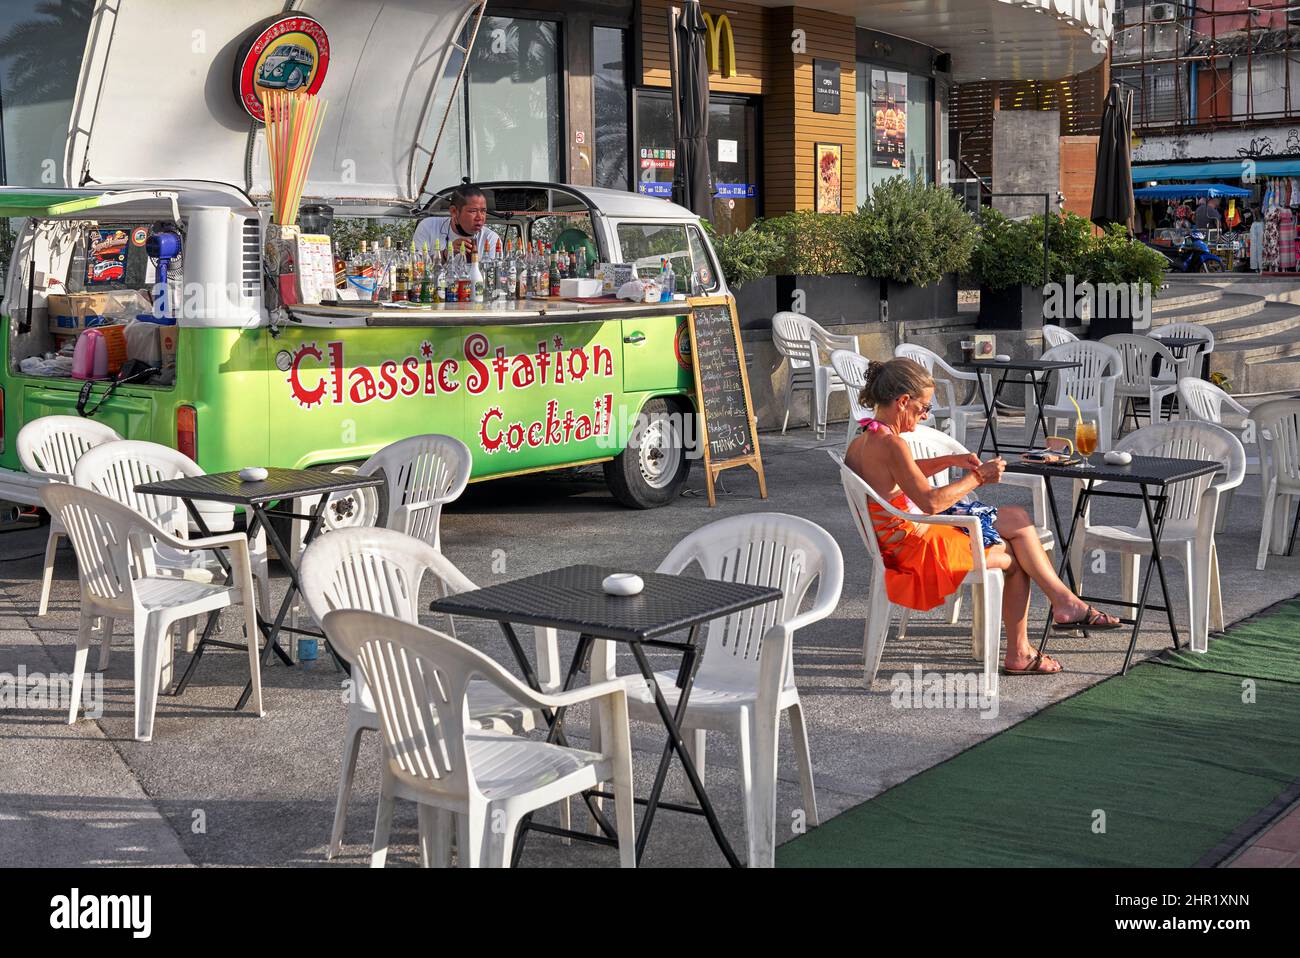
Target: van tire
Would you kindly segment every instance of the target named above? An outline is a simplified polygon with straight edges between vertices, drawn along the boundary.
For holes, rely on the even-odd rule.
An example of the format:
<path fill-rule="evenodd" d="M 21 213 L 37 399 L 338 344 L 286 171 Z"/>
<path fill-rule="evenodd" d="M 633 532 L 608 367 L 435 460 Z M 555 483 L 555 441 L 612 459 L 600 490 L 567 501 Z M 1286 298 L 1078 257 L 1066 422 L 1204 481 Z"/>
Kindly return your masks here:
<path fill-rule="evenodd" d="M 638 509 L 656 508 L 669 504 L 679 496 L 689 474 L 691 462 L 686 453 L 681 417 L 672 415 L 676 410 L 664 399 L 652 399 L 645 404 L 624 450 L 618 457 L 603 464 L 605 479 L 616 500 L 626 507 Z"/>
<path fill-rule="evenodd" d="M 375 490 L 360 490 L 336 494 L 341 503 L 327 505 L 323 523 L 323 531 L 361 525 L 383 525 L 376 517 L 386 513 L 387 497 L 385 486 Z M 354 474 L 363 461 L 319 464 L 306 467 L 311 470 L 336 474 Z M 271 520 L 280 539 L 292 549 L 291 539 L 293 520 L 279 515 L 271 515 Z"/>

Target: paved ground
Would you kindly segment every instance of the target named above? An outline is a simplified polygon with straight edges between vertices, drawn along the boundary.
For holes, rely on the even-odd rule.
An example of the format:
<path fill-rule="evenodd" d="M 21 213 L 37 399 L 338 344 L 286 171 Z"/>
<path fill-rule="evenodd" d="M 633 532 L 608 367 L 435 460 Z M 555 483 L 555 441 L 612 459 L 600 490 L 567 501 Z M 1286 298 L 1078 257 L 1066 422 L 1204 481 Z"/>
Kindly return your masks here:
<path fill-rule="evenodd" d="M 120 641 L 104 678 L 104 717 L 67 726 L 56 711 L 38 708 L 0 710 L 0 864 L 321 865 L 331 818 L 344 716 L 339 674 L 324 662 L 301 668 L 270 668 L 265 677 L 266 717 L 229 711 L 247 675 L 243 653 L 219 652 L 207 656 L 185 696 L 161 698 L 153 743 L 133 741 L 130 641 Z M 550 478 L 477 485 L 444 518 L 444 551 L 474 581 L 484 585 L 582 560 L 631 569 L 651 569 L 683 535 L 717 518 L 760 509 L 805 515 L 831 531 L 843 548 L 847 569 L 843 600 L 835 615 L 796 636 L 796 678 L 807 710 L 820 813 L 825 819 L 1118 671 L 1124 644 L 1117 636 L 1057 640 L 1054 647 L 1069 671 L 1057 677 L 1004 678 L 997 717 L 956 709 L 904 709 L 891 706 L 889 676 L 919 666 L 927 671 L 973 673 L 979 668 L 969 653 L 968 624 L 952 628 L 932 618 L 886 646 L 880 677 L 870 691 L 862 686 L 861 642 L 868 582 L 867 556 L 849 521 L 835 467 L 807 431 L 762 438 L 770 499 L 759 501 L 752 475 L 729 471 L 718 509 L 708 510 L 698 469 L 691 477 L 689 494 L 671 508 L 639 513 L 617 507 L 599 482 Z M 43 529 L 0 536 L 0 673 L 66 671 L 72 667 L 78 596 L 72 552 L 61 552 L 51 612 L 38 620 L 35 615 Z M 1249 477 L 1219 547 L 1229 621 L 1249 615 L 1295 592 L 1300 558 L 1272 557 L 1264 574 L 1253 569 L 1260 511 L 1256 477 Z M 702 820 L 663 812 L 656 823 L 646 865 L 721 865 Z M 379 749 L 373 739 L 363 751 L 340 865 L 365 863 L 377 792 Z M 728 832 L 743 850 L 743 827 L 731 746 L 716 736 L 710 739 L 708 781 Z M 613 865 L 613 852 L 539 836 L 531 838 L 524 862 L 531 865 Z M 782 730 L 777 839 L 788 839 L 801 801 L 786 727 Z M 399 802 L 389 864 L 413 864 L 415 811 Z M 663 741 L 653 726 L 634 726 L 638 773 L 644 787 Z M 507 662 L 505 643 L 492 630 L 467 621 L 459 635 Z M 1139 643 L 1141 656 L 1168 644 L 1167 628 L 1153 613 Z M 1117 563 L 1111 574 L 1092 577 L 1088 588 L 1114 595 L 1118 588 Z M 986 497 L 995 502 L 1023 501 L 1020 491 L 1005 489 Z M 580 741 L 585 718 L 574 714 L 574 741 Z M 1181 573 L 1171 583 L 1177 605 L 1183 594 Z M 564 636 L 562 655 L 572 648 L 572 636 Z"/>
<path fill-rule="evenodd" d="M 1243 867 L 1300 868 L 1300 802 L 1282 815 L 1225 866 L 1239 869 Z"/>

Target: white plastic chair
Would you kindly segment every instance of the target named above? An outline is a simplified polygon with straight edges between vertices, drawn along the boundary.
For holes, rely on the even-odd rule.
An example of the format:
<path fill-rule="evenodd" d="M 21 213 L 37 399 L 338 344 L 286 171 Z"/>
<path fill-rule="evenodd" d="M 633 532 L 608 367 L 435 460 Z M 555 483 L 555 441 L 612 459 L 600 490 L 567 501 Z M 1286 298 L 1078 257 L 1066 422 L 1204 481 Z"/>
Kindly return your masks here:
<path fill-rule="evenodd" d="M 128 506 L 175 537 L 189 539 L 191 526 L 187 509 L 180 498 L 140 494 L 134 489 L 139 484 L 206 475 L 197 463 L 175 449 L 152 442 L 125 440 L 102 445 L 88 451 L 78 462 L 74 471 L 74 483 Z M 215 582 L 225 574 L 214 554 L 188 550 L 175 550 L 161 543 L 154 546 L 149 574 L 160 573 L 178 575 L 200 582 Z M 250 556 L 258 588 L 258 606 L 264 618 L 270 619 L 270 582 L 264 531 L 259 529 L 250 540 Z M 211 532 L 226 532 L 234 527 L 234 505 L 215 502 L 197 503 L 205 523 Z"/>
<path fill-rule="evenodd" d="M 974 625 L 972 631 L 972 654 L 983 661 L 982 691 L 989 698 L 998 694 L 998 674 L 1001 639 L 1001 607 L 1004 579 L 1001 570 L 988 568 L 985 561 L 982 532 L 979 520 L 976 516 L 932 516 L 903 512 L 894 508 L 859 476 L 845 465 L 839 455 L 829 452 L 840 467 L 841 479 L 850 511 L 872 563 L 872 581 L 864 633 L 864 684 L 870 688 L 878 672 L 891 617 L 896 607 L 889 601 L 885 585 L 885 565 L 868 505 L 875 503 L 885 514 L 923 525 L 946 525 L 964 529 L 970 539 L 973 568 L 963 583 L 972 586 Z"/>
<path fill-rule="evenodd" d="M 1188 377 L 1200 378 L 1204 358 L 1215 351 L 1215 335 L 1209 326 L 1191 322 L 1174 322 L 1159 327 L 1151 332 L 1151 336 L 1158 339 L 1169 338 L 1201 338 L 1205 343 L 1187 350 L 1178 361 L 1178 378 Z"/>
<path fill-rule="evenodd" d="M 1116 389 L 1123 367 L 1123 360 L 1115 349 L 1102 343 L 1082 340 L 1051 348 L 1042 354 L 1042 360 L 1076 362 L 1081 365 L 1072 369 L 1060 369 L 1055 374 L 1055 390 L 1043 410 L 1044 419 L 1055 433 L 1058 420 L 1066 420 L 1072 429 L 1077 420 L 1075 402 L 1087 418 L 1095 419 L 1098 429 L 1098 452 L 1108 451 L 1112 444 L 1112 424 L 1116 402 Z M 1035 398 L 1033 390 L 1026 390 L 1026 421 L 1030 422 L 1035 413 Z"/>
<path fill-rule="evenodd" d="M 126 618 L 133 622 L 135 689 L 135 739 L 151 741 L 161 675 L 170 654 L 169 630 L 178 622 L 242 604 L 254 708 L 259 717 L 263 714 L 258 648 L 260 634 L 255 610 L 253 581 L 247 538 L 239 532 L 186 541 L 155 525 L 130 507 L 82 487 L 55 483 L 40 490 L 45 507 L 63 523 L 77 556 L 82 597 L 69 722 L 76 720 L 94 619 Z M 232 569 L 230 585 L 222 585 L 147 574 L 145 556 L 158 542 L 178 551 L 228 549 Z M 110 633 L 106 628 L 101 645 L 99 669 L 108 667 Z"/>
<path fill-rule="evenodd" d="M 1162 556 L 1178 560 L 1184 568 L 1189 606 L 1190 648 L 1197 653 L 1208 650 L 1208 632 L 1225 628 L 1214 530 L 1221 491 L 1238 487 L 1245 475 L 1245 452 L 1239 440 L 1224 428 L 1205 422 L 1180 420 L 1141 427 L 1119 441 L 1116 448 L 1134 455 L 1224 462 L 1225 471 L 1177 483 L 1167 488 L 1166 518 L 1161 543 Z M 1132 525 L 1092 524 L 1089 505 L 1073 543 L 1071 561 L 1080 585 L 1086 570 L 1084 555 L 1089 547 L 1121 554 L 1122 599 L 1132 603 L 1138 602 L 1141 557 L 1152 553 L 1151 531 L 1142 512 Z M 1079 494 L 1080 482 L 1075 482 L 1075 496 Z"/>
<path fill-rule="evenodd" d="M 371 867 L 384 867 L 395 797 L 418 803 L 422 862 L 427 866 L 449 861 L 447 815 L 455 815 L 461 866 L 509 866 L 519 822 L 528 813 L 609 781 L 614 783 L 616 830 L 621 865 L 635 866 L 635 834 L 631 750 L 625 687 L 621 682 L 604 682 L 562 693 L 536 693 L 486 656 L 448 636 L 422 626 L 358 609 L 328 612 L 322 625 L 332 644 L 354 663 L 373 691 L 383 733 L 385 756 L 383 779 L 372 848 Z M 591 702 L 602 723 L 601 749 L 579 750 L 477 728 L 465 721 L 470 712 L 468 692 L 475 678 L 488 683 L 504 695 L 538 710 Z"/>
<path fill-rule="evenodd" d="M 955 383 L 973 383 L 978 390 L 980 374 L 956 370 L 934 351 L 914 343 L 901 343 L 895 349 L 895 357 L 909 359 L 921 365 L 928 372 L 935 383 L 935 393 L 931 415 L 937 420 L 947 420 L 944 431 L 964 445 L 970 423 L 985 420 L 985 410 L 981 400 L 958 404 Z M 992 398 L 991 378 L 984 373 L 984 385 L 987 395 Z"/>
<path fill-rule="evenodd" d="M 1049 512 L 1046 483 L 1043 477 L 1006 471 L 1001 477 L 1000 485 L 1028 489 L 1032 496 L 1032 514 L 1036 530 L 1044 549 L 1049 552 L 1055 548 L 1055 536 Z M 908 445 L 914 460 L 953 455 L 968 455 L 971 451 L 947 434 L 926 426 L 918 426 L 913 431 L 900 435 Z M 961 590 L 949 597 L 947 608 L 949 624 L 956 625 L 960 616 Z M 961 477 L 959 472 L 950 469 L 941 471 L 930 477 L 931 485 L 937 487 L 945 485 Z M 905 636 L 912 610 L 904 608 L 901 610 L 898 638 Z M 966 500 L 976 499 L 973 493 Z"/>
<path fill-rule="evenodd" d="M 394 442 L 375 453 L 357 470 L 360 475 L 384 474 L 387 491 L 387 510 L 382 522 L 385 527 L 420 539 L 440 550 L 440 518 L 443 505 L 460 497 L 468 482 L 472 466 L 472 453 L 462 441 L 447 435 L 430 434 L 416 436 Z"/>
<path fill-rule="evenodd" d="M 53 482 L 72 483 L 76 462 L 87 450 L 104 443 L 118 441 L 122 437 L 107 425 L 77 416 L 45 416 L 31 421 L 22 427 L 16 438 L 16 450 L 24 470 L 30 475 Z M 50 522 L 44 559 L 42 586 L 39 603 L 38 616 L 46 615 L 50 595 L 58 542 L 67 533 L 53 515 Z"/>
<path fill-rule="evenodd" d="M 846 448 L 860 429 L 860 422 L 872 416 L 874 411 L 861 403 L 860 396 L 870 364 L 869 360 L 855 351 L 836 349 L 831 352 L 830 358 L 834 371 L 846 385 L 850 412 L 846 433 Z"/>
<path fill-rule="evenodd" d="M 304 553 L 300 569 L 304 600 L 317 623 L 336 609 L 360 609 L 419 623 L 421 584 L 428 578 L 442 596 L 473 590 L 477 587 L 431 544 L 397 531 L 375 528 L 352 528 L 317 537 Z M 354 685 L 348 701 L 348 719 L 343 745 L 342 768 L 327 858 L 333 858 L 340 850 L 346 818 L 346 811 L 363 731 L 381 729 L 373 695 L 360 672 L 353 670 Z M 470 720 L 478 728 L 525 732 L 539 726 L 537 710 L 510 698 L 488 682 L 474 681 L 469 686 Z M 549 691 L 560 685 L 556 630 L 537 628 L 536 641 L 539 683 Z"/>
<path fill-rule="evenodd" d="M 781 713 L 788 713 L 808 825 L 819 824 L 806 725 L 793 673 L 793 637 L 798 630 L 830 616 L 838 604 L 843 584 L 843 558 L 831 534 L 807 519 L 778 513 L 757 513 L 718 520 L 685 537 L 659 565 L 657 572 L 679 576 L 694 566 L 708 579 L 781 588 L 783 598 L 760 608 L 713 620 L 707 627 L 704 651 L 681 725 L 702 781 L 705 776 L 707 731 L 724 732 L 737 740 L 750 865 L 769 867 L 774 863 L 777 738 Z M 621 676 L 627 684 L 630 714 L 641 721 L 660 723 L 652 693 L 639 674 Z M 615 679 L 616 644 L 599 640 L 592 651 L 592 679 Z M 675 671 L 656 672 L 656 681 L 670 708 L 675 709 L 679 696 Z M 810 608 L 799 612 L 815 579 L 819 585 Z"/>
<path fill-rule="evenodd" d="M 1257 559 L 1257 570 L 1264 570 L 1269 552 L 1282 555 L 1288 544 L 1290 508 L 1300 501 L 1300 400 L 1286 399 L 1262 403 L 1253 409 L 1251 416 L 1255 423 L 1260 451 L 1260 469 L 1263 509 L 1263 519 Z"/>
<path fill-rule="evenodd" d="M 1165 398 L 1176 393 L 1177 387 L 1178 365 L 1171 351 L 1156 339 L 1150 336 L 1137 334 L 1113 334 L 1099 341 L 1119 352 L 1122 362 L 1121 374 L 1115 389 L 1116 402 L 1112 422 L 1112 437 L 1118 437 L 1122 432 L 1129 411 L 1139 426 L 1137 400 L 1148 402 L 1150 423 L 1158 423 L 1163 418 L 1162 405 Z"/>
<path fill-rule="evenodd" d="M 1042 338 L 1046 348 L 1052 348 L 1066 343 L 1079 341 L 1079 337 L 1072 332 L 1060 326 L 1051 324 L 1044 324 L 1042 328 Z"/>
<path fill-rule="evenodd" d="M 786 410 L 781 434 L 786 432 L 795 391 L 810 391 L 814 394 L 809 416 L 817 438 L 824 438 L 827 420 L 827 410 L 830 393 L 847 391 L 847 387 L 831 366 L 822 361 L 819 349 L 849 348 L 857 351 L 856 337 L 832 335 L 803 314 L 791 312 L 779 312 L 772 317 L 773 342 L 779 354 L 787 358 L 788 372 L 786 387 Z"/>
<path fill-rule="evenodd" d="M 1178 392 L 1183 413 L 1189 420 L 1210 422 L 1221 426 L 1234 434 L 1245 445 L 1249 434 L 1254 432 L 1251 422 L 1249 409 L 1232 398 L 1225 390 L 1205 380 L 1184 375 L 1178 382 Z M 1226 488 L 1221 494 L 1217 532 L 1223 532 L 1230 516 L 1234 490 Z M 1223 406 L 1242 418 L 1236 423 L 1224 421 Z M 1247 466 L 1258 465 L 1258 458 L 1247 455 Z"/>

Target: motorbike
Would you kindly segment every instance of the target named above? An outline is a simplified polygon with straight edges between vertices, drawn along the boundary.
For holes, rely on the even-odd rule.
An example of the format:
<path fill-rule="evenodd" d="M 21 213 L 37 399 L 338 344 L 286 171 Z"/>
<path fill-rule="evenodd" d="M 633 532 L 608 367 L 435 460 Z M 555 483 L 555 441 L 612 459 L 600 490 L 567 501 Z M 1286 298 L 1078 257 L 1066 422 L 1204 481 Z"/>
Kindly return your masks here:
<path fill-rule="evenodd" d="M 1222 259 L 1210 250 L 1202 232 L 1198 230 L 1188 234 L 1177 248 L 1163 247 L 1148 243 L 1151 248 L 1161 253 L 1169 262 L 1166 268 L 1172 271 L 1187 273 L 1211 272 L 1223 272 L 1225 268 Z"/>

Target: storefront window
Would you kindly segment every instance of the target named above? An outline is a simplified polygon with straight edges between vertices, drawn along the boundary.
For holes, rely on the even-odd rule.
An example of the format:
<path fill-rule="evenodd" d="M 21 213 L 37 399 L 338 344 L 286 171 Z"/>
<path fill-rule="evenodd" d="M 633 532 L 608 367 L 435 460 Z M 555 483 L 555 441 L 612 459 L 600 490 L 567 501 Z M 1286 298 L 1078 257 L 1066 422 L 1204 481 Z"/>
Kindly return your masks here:
<path fill-rule="evenodd" d="M 624 29 L 593 27 L 593 70 L 595 135 L 595 155 L 594 184 L 599 187 L 624 190 L 629 189 L 629 133 L 628 92 Z"/>
<path fill-rule="evenodd" d="M 714 202 L 710 219 L 719 232 L 729 233 L 751 225 L 759 214 L 757 119 L 757 105 L 750 98 L 716 94 L 711 96 L 708 139 L 710 166 L 714 188 Z M 658 89 L 641 89 L 636 92 L 636 119 L 637 191 L 645 195 L 671 198 L 676 159 L 674 123 L 670 91 Z"/>
<path fill-rule="evenodd" d="M 554 22 L 516 18 L 485 17 L 472 50 L 468 81 L 469 146 L 471 177 L 480 181 L 505 179 L 562 181 L 559 27 Z"/>
<path fill-rule="evenodd" d="M 857 164 L 858 202 L 862 204 L 874 186 L 893 176 L 906 175 L 925 183 L 933 182 L 933 81 L 928 77 L 867 62 L 858 62 L 859 81 L 857 93 L 859 150 Z"/>

